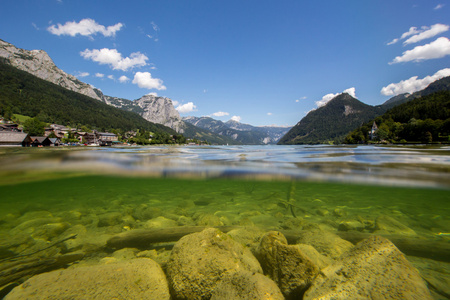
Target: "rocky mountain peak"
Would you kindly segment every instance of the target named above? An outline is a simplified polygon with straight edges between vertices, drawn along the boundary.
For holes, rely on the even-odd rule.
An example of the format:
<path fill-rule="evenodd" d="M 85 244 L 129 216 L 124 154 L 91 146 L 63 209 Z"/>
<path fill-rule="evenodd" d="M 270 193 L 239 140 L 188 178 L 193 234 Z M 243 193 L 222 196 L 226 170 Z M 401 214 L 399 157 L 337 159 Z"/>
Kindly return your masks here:
<path fill-rule="evenodd" d="M 101 92 L 95 89 L 91 86 L 78 80 L 75 76 L 66 73 L 58 68 L 48 54 L 42 50 L 26 50 L 18 48 L 13 45 L 2 40 L 0 40 L 0 57 L 2 57 L 6 63 L 11 65 L 21 70 L 65 88 L 82 94 L 98 100 L 103 101 Z"/>
<path fill-rule="evenodd" d="M 171 128 L 175 130 L 180 133 L 183 133 L 183 122 L 178 112 L 175 108 L 171 99 L 166 97 L 162 97 L 156 96 L 152 94 L 147 94 L 138 99 L 133 102 L 144 110 L 140 115 L 145 119 L 151 122 L 162 124 Z"/>

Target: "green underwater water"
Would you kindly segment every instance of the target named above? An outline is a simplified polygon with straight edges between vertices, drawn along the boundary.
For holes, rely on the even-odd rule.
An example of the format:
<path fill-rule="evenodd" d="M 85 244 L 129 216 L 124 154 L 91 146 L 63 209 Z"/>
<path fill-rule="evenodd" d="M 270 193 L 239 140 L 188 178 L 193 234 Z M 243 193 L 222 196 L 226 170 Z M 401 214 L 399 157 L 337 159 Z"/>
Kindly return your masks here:
<path fill-rule="evenodd" d="M 301 181 L 279 181 L 271 180 L 263 181 L 228 179 L 186 179 L 97 175 L 80 175 L 72 177 L 55 178 L 4 185 L 0 185 L 0 208 L 2 220 L 34 211 L 48 211 L 55 215 L 68 211 L 78 211 L 82 214 L 94 213 L 121 212 L 124 216 L 128 214 L 133 215 L 136 222 L 132 225 L 136 227 L 149 216 L 138 218 L 140 208 L 153 210 L 152 219 L 161 216 L 176 221 L 177 217 L 183 216 L 191 218 L 195 225 L 209 225 L 195 223 L 199 213 L 219 216 L 211 221 L 211 225 L 254 225 L 267 229 L 274 229 L 286 227 L 285 222 L 293 218 L 301 219 L 297 226 L 309 226 L 325 224 L 336 229 L 341 221 L 356 219 L 371 224 L 379 215 L 387 215 L 395 218 L 420 234 L 431 236 L 449 231 L 450 220 L 449 191 L 445 189 L 429 188 L 393 187 L 370 185 Z M 363 230 L 371 230 L 369 226 Z"/>

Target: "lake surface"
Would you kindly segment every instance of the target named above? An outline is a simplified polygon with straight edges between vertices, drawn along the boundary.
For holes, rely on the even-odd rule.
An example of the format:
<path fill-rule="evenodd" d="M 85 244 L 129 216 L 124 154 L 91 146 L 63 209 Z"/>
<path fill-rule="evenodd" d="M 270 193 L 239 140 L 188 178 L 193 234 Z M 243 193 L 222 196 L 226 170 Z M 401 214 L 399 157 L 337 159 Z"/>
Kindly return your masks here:
<path fill-rule="evenodd" d="M 92 148 L 88 147 L 32 148 L 0 148 L 0 260 L 16 255 L 40 250 L 50 243 L 61 240 L 72 234 L 77 234 L 76 238 L 51 249 L 59 254 L 83 250 L 86 254 L 84 261 L 98 261 L 111 255 L 104 247 L 106 240 L 116 234 L 135 229 L 189 226 L 252 226 L 265 230 L 324 230 L 337 233 L 347 231 L 424 239 L 431 242 L 448 243 L 450 228 L 450 147 L 398 146 L 177 146 Z M 164 265 L 170 252 L 170 247 L 157 246 L 152 258 Z M 444 282 L 450 282 L 447 269 L 444 273 Z M 423 267 L 432 273 L 431 263 Z M 395 224 L 386 225 L 386 217 Z"/>

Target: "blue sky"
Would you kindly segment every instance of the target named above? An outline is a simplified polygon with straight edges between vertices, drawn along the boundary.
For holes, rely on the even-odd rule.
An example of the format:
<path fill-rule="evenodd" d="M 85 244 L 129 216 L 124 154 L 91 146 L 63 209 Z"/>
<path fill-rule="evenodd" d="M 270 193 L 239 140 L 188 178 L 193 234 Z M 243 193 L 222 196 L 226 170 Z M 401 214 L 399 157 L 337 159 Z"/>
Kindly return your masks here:
<path fill-rule="evenodd" d="M 225 121 L 233 118 L 252 125 L 294 125 L 310 111 L 343 91 L 351 93 L 364 103 L 377 106 L 396 94 L 421 89 L 434 80 L 450 75 L 450 0 L 330 0 L 304 1 L 234 0 L 126 1 L 120 0 L 96 1 L 74 0 L 14 0 L 1 3 L 0 38 L 20 48 L 45 50 L 59 68 L 102 90 L 104 94 L 133 100 L 151 92 L 171 98 L 182 115 L 209 116 Z"/>

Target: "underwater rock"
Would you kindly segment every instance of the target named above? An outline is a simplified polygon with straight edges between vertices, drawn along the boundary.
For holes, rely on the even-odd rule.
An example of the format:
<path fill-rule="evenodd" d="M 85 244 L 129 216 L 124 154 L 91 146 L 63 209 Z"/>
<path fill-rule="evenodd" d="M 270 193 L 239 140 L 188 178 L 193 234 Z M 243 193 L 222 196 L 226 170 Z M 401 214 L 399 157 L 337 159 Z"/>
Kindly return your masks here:
<path fill-rule="evenodd" d="M 129 260 L 135 258 L 137 253 L 139 252 L 139 250 L 135 248 L 124 248 L 119 250 L 118 250 L 113 253 L 112 256 L 118 260 Z"/>
<path fill-rule="evenodd" d="M 426 281 L 431 292 L 437 293 L 435 299 L 442 299 L 442 296 L 447 297 L 445 298 L 450 299 L 450 263 L 446 263 L 441 261 L 437 261 L 430 259 L 408 256 L 407 258 L 419 271 L 422 277 Z"/>
<path fill-rule="evenodd" d="M 303 231 L 299 234 L 299 238 L 297 241 L 297 243 L 307 244 L 312 246 L 320 253 L 324 255 L 333 259 L 336 259 L 344 253 L 353 247 L 352 243 L 341 238 L 335 234 L 327 231 L 317 230 L 313 230 L 311 231 Z"/>
<path fill-rule="evenodd" d="M 391 217 L 386 215 L 381 215 L 376 219 L 375 224 L 375 234 L 394 234 L 406 236 L 415 236 L 417 235 L 415 231 Z"/>
<path fill-rule="evenodd" d="M 301 252 L 311 260 L 319 269 L 319 270 L 324 268 L 331 264 L 331 263 L 335 261 L 330 258 L 319 253 L 313 246 L 305 244 L 296 244 L 295 246 L 299 248 Z"/>
<path fill-rule="evenodd" d="M 166 217 L 160 216 L 159 217 L 149 220 L 144 223 L 142 227 L 145 228 L 160 228 L 175 227 L 177 226 L 177 222 L 173 220 L 165 218 Z"/>
<path fill-rule="evenodd" d="M 329 215 L 330 212 L 326 209 L 322 208 L 320 208 L 316 210 L 316 214 L 320 216 L 325 216 Z"/>
<path fill-rule="evenodd" d="M 246 270 L 251 272 L 262 273 L 262 269 L 257 260 L 250 251 L 228 235 L 214 228 L 209 228 L 200 232 L 187 235 L 180 239 L 173 247 L 167 266 L 167 272 L 169 283 L 175 299 L 209 299 L 217 284 L 226 276 L 239 271 Z"/>
<path fill-rule="evenodd" d="M 426 284 L 418 272 L 397 248 L 388 240 L 379 236 L 375 236 L 359 243 L 352 249 L 341 257 L 340 260 L 322 270 L 312 283 L 311 287 L 306 292 L 303 299 L 413 299 L 432 299 Z"/>
<path fill-rule="evenodd" d="M 274 281 L 262 274 L 246 271 L 238 271 L 227 276 L 218 283 L 212 294 L 211 300 L 224 300 L 259 299 L 275 300 L 284 298 L 280 290 Z"/>
<path fill-rule="evenodd" d="M 284 229 L 286 229 L 301 230 L 304 222 L 302 218 L 289 218 L 280 226 Z"/>
<path fill-rule="evenodd" d="M 359 221 L 355 220 L 350 220 L 346 221 L 343 221 L 339 223 L 338 228 L 339 231 L 362 231 L 365 229 L 365 225 Z"/>
<path fill-rule="evenodd" d="M 62 218 L 52 217 L 44 218 L 37 218 L 24 221 L 9 231 L 11 235 L 24 234 L 33 234 L 38 227 L 48 224 L 53 223 L 58 223 L 62 222 Z"/>
<path fill-rule="evenodd" d="M 184 216 L 180 216 L 177 221 L 177 225 L 180 226 L 190 226 L 195 225 L 195 223 L 193 219 L 189 217 Z"/>
<path fill-rule="evenodd" d="M 256 254 L 264 271 L 278 286 L 285 297 L 289 299 L 295 299 L 300 298 L 303 293 L 309 285 L 312 280 L 318 273 L 319 269 L 307 256 L 303 254 L 299 247 L 292 245 L 287 245 L 287 241 L 282 233 L 275 231 L 270 231 L 262 237 L 259 247 L 256 250 Z"/>
<path fill-rule="evenodd" d="M 337 208 L 333 210 L 333 215 L 337 217 L 343 217 L 347 216 L 347 211 L 346 211 L 341 208 Z"/>
<path fill-rule="evenodd" d="M 211 227 L 217 226 L 221 226 L 225 225 L 221 222 L 219 217 L 215 215 L 211 214 L 202 214 L 198 217 L 197 221 L 197 225 L 200 226 L 213 226 Z"/>
<path fill-rule="evenodd" d="M 118 212 L 110 212 L 108 213 L 107 213 L 99 215 L 99 218 L 98 227 L 102 227 L 113 226 L 120 224 L 122 224 L 122 214 Z"/>
<path fill-rule="evenodd" d="M 253 227 L 250 227 L 234 229 L 228 232 L 228 236 L 229 234 L 234 240 L 247 247 L 254 253 L 254 251 L 259 245 L 261 238 L 265 233 L 265 231 L 255 226 L 251 226 Z"/>
<path fill-rule="evenodd" d="M 151 259 L 145 258 L 138 258 L 123 262 L 100 265 L 79 267 L 45 273 L 32 277 L 11 291 L 4 299 L 8 300 L 17 299 L 119 299 L 170 299 L 168 284 L 164 273 L 159 265 Z"/>
<path fill-rule="evenodd" d="M 152 207 L 145 204 L 142 204 L 135 208 L 135 209 L 132 214 L 133 217 L 141 221 L 145 221 L 150 219 L 155 218 L 161 215 L 161 209 L 157 207 Z"/>

